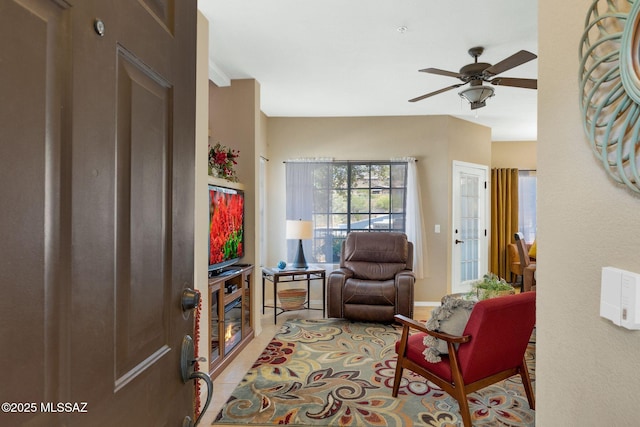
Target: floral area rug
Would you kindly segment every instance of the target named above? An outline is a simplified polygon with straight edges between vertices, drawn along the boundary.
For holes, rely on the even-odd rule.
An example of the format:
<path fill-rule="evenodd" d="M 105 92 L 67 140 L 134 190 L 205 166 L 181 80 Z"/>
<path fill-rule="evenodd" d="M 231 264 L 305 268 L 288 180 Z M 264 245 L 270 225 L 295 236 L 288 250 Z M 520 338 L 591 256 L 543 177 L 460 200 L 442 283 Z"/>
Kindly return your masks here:
<path fill-rule="evenodd" d="M 218 415 L 213 424 L 320 426 L 419 426 L 446 427 L 462 425 L 457 402 L 435 385 L 405 369 L 398 398 L 391 397 L 396 362 L 395 343 L 399 338 L 401 330 L 398 326 L 352 322 L 339 319 L 322 319 L 318 320 L 295 320 L 285 323 L 240 383 Z M 519 375 L 467 396 L 474 426 L 535 426 L 534 411 L 530 410 Z M 532 380 L 535 380 L 535 333 L 526 353 Z"/>

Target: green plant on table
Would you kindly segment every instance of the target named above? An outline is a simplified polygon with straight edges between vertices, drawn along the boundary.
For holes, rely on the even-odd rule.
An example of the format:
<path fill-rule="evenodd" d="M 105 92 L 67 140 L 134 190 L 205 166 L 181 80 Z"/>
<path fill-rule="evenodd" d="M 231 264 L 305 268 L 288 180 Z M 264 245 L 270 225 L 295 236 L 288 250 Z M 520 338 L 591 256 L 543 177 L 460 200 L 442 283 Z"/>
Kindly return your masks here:
<path fill-rule="evenodd" d="M 470 297 L 476 297 L 480 300 L 491 298 L 502 295 L 511 294 L 515 293 L 515 289 L 503 279 L 497 276 L 496 274 L 489 272 L 484 275 L 482 279 L 472 283 L 472 288 L 468 295 Z"/>

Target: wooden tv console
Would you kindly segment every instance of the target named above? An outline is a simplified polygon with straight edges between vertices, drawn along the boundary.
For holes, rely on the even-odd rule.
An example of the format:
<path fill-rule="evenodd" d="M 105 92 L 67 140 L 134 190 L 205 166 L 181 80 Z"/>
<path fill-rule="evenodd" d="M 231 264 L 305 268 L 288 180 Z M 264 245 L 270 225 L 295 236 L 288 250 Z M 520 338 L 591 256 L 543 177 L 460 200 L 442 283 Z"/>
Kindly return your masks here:
<path fill-rule="evenodd" d="M 209 304 L 208 302 L 209 324 L 208 342 L 209 346 L 209 373 L 212 378 L 217 377 L 222 371 L 254 337 L 254 332 L 251 321 L 251 302 L 254 265 L 238 264 L 228 268 L 220 275 L 208 278 Z"/>

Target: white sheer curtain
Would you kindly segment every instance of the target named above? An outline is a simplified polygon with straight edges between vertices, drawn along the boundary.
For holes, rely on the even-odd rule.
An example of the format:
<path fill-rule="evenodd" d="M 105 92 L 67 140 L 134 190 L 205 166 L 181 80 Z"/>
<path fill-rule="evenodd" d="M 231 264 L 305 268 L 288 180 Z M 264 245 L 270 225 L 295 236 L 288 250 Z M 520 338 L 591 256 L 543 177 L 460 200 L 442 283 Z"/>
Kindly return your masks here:
<path fill-rule="evenodd" d="M 286 205 L 286 220 L 312 220 L 313 206 L 313 163 L 302 161 L 286 161 L 286 190 L 287 194 Z M 287 261 L 291 263 L 297 250 L 297 246 L 298 242 L 293 240 L 287 240 Z M 316 262 L 311 256 L 312 252 L 311 248 L 313 243 L 309 240 L 303 240 L 303 249 L 308 262 Z"/>
<path fill-rule="evenodd" d="M 406 233 L 409 241 L 413 242 L 414 250 L 414 263 L 413 270 L 417 278 L 421 279 L 428 275 L 427 252 L 427 246 L 422 209 L 421 194 L 416 165 L 416 159 L 412 157 L 407 157 L 400 159 L 392 159 L 398 161 L 406 161 L 408 165 L 407 178 L 406 217 Z"/>
<path fill-rule="evenodd" d="M 322 224 L 317 224 L 313 214 L 314 205 L 319 206 L 324 206 L 325 210 L 329 209 L 331 192 L 315 192 L 314 181 L 323 175 L 328 181 L 325 186 L 330 186 L 331 178 L 329 173 L 332 158 L 299 158 L 286 160 L 286 220 L 314 220 L 314 240 L 303 240 L 303 248 L 307 262 L 314 263 L 332 262 L 331 252 L 333 235 L 322 229 Z M 287 260 L 291 262 L 297 251 L 297 242 L 293 240 L 287 240 Z"/>

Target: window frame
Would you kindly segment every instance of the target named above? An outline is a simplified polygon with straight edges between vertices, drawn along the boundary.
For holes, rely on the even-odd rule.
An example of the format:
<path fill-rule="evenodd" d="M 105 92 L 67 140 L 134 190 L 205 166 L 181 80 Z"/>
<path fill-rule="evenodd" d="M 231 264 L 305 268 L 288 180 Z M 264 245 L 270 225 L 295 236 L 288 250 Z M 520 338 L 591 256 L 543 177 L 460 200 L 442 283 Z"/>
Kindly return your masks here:
<path fill-rule="evenodd" d="M 339 264 L 341 244 L 349 232 L 406 232 L 408 168 L 408 161 L 372 160 L 341 160 L 311 162 L 320 165 L 326 165 L 329 169 L 324 182 L 313 177 L 313 191 L 311 216 L 314 226 L 314 236 L 309 249 L 304 252 L 313 264 Z M 374 206 L 373 195 L 379 191 L 388 193 L 388 207 L 383 211 Z M 366 193 L 366 210 L 353 213 L 357 190 Z M 343 192 L 345 211 L 336 211 L 334 193 Z M 374 176 L 374 169 L 378 166 L 388 167 L 388 175 L 382 183 L 378 174 Z M 388 227 L 372 228 L 372 220 L 386 216 Z M 342 181 L 336 182 L 336 168 L 345 168 L 346 173 Z M 356 168 L 365 166 L 367 176 L 360 178 L 356 177 Z M 345 216 L 344 224 L 332 221 L 336 216 Z M 296 251 L 288 244 L 288 257 L 290 260 Z M 367 224 L 366 229 L 353 226 L 359 222 Z M 328 192 L 322 197 L 316 198 L 316 192 Z M 319 200 L 324 201 L 323 209 L 318 209 Z M 292 197 L 288 190 L 287 197 Z M 383 219 L 374 223 L 382 223 Z"/>

